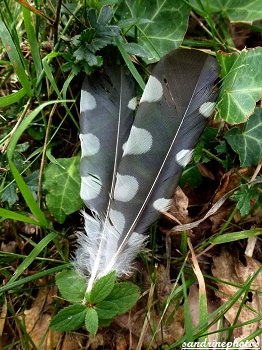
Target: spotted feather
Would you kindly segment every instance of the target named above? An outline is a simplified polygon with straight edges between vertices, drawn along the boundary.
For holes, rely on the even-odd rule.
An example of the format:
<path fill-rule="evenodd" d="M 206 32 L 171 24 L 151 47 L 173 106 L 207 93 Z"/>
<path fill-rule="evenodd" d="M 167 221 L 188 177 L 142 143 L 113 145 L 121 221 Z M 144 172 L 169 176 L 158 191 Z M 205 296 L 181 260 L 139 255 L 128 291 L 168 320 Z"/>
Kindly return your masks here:
<path fill-rule="evenodd" d="M 97 159 L 97 139 L 90 140 L 88 135 L 88 142 L 92 143 L 87 152 L 83 143 L 82 150 L 86 163 L 82 162 L 81 167 L 82 181 L 86 174 L 94 174 L 94 188 L 87 188 L 88 195 L 93 197 L 93 193 L 100 182 L 104 158 L 109 163 L 117 164 L 117 166 L 107 165 L 114 172 L 107 175 L 109 179 L 101 181 L 101 188 L 106 183 L 105 189 L 110 195 L 104 191 L 102 197 L 107 208 L 103 213 L 97 205 L 90 206 L 87 200 L 86 204 L 100 214 L 93 218 L 85 213 L 86 233 L 79 236 L 76 264 L 77 268 L 81 270 L 89 276 L 88 289 L 90 291 L 95 280 L 114 270 L 120 275 L 130 271 L 132 261 L 146 239 L 145 233 L 150 225 L 170 206 L 172 195 L 178 183 L 182 171 L 191 158 L 194 147 L 214 109 L 216 96 L 214 89 L 214 82 L 217 78 L 219 73 L 218 65 L 215 59 L 204 53 L 196 50 L 177 49 L 172 51 L 160 60 L 153 70 L 140 101 L 138 109 L 127 140 L 122 139 L 121 145 L 123 152 L 120 160 L 120 151 L 115 154 L 115 147 L 108 147 L 102 160 Z M 101 140 L 105 131 L 103 119 L 107 120 L 104 112 L 100 109 L 98 116 L 100 124 L 83 120 L 82 113 L 81 133 L 93 135 Z M 91 93 L 92 97 L 88 96 L 93 113 L 100 97 Z M 121 106 L 133 106 L 130 93 Z M 83 85 L 83 98 L 89 90 L 89 85 Z M 88 162 L 96 158 L 95 165 L 88 166 Z M 99 84 L 94 80 L 94 85 Z M 116 126 L 112 125 L 113 131 Z M 91 198 L 91 203 L 95 203 Z"/>

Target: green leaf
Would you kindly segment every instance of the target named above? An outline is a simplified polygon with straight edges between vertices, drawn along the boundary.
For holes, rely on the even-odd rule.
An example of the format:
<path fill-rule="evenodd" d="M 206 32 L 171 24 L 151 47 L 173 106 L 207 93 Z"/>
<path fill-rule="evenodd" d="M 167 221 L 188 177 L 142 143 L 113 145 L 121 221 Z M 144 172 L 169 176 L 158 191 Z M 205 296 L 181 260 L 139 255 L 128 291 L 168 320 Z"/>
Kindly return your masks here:
<path fill-rule="evenodd" d="M 66 218 L 66 216 L 80 209 L 84 205 L 80 197 L 80 183 L 79 164 L 80 158 L 78 155 L 77 157 L 67 158 L 63 158 L 57 159 L 58 164 L 49 164 L 44 173 L 44 178 L 43 187 L 47 192 L 46 197 L 46 201 L 48 208 L 56 218 L 59 223 L 63 223 Z"/>
<path fill-rule="evenodd" d="M 123 282 L 119 283 L 116 283 L 112 291 L 105 300 L 108 301 L 115 302 L 118 308 L 118 314 L 122 314 L 130 310 L 136 303 L 139 298 L 139 290 L 137 286 L 132 283 L 128 282 Z"/>
<path fill-rule="evenodd" d="M 232 201 L 237 201 L 237 207 L 240 211 L 241 215 L 244 216 L 248 214 L 250 210 L 250 202 L 252 198 L 256 198 L 258 195 L 256 188 L 252 187 L 253 188 L 249 188 L 248 185 L 242 185 L 239 190 L 235 191 L 233 195 L 230 197 Z"/>
<path fill-rule="evenodd" d="M 145 50 L 142 46 L 136 43 L 132 43 L 132 42 L 130 43 L 122 43 L 123 46 L 126 52 L 129 54 L 144 58 L 148 57 L 150 56 L 149 52 Z"/>
<path fill-rule="evenodd" d="M 85 318 L 87 311 L 87 309 L 85 305 L 76 304 L 65 308 L 58 313 L 51 321 L 50 323 L 50 327 L 52 330 L 63 331 L 71 331 L 81 328 L 84 323 Z"/>
<path fill-rule="evenodd" d="M 26 184 L 30 191 L 36 200 L 37 196 L 38 184 L 39 174 L 39 170 L 33 172 L 32 173 L 24 178 Z"/>
<path fill-rule="evenodd" d="M 114 286 L 116 273 L 117 272 L 113 271 L 112 272 L 102 277 L 96 281 L 92 289 L 88 294 L 88 298 L 87 301 L 93 304 L 99 303 L 100 302 L 104 300 L 111 292 Z"/>
<path fill-rule="evenodd" d="M 117 302 L 107 301 L 103 301 L 99 303 L 93 308 L 96 310 L 99 319 L 111 319 L 115 317 L 119 312 L 119 308 L 118 307 Z"/>
<path fill-rule="evenodd" d="M 10 208 L 19 198 L 16 192 L 17 185 L 14 181 L 14 183 L 10 183 L 6 189 L 2 192 L 1 199 L 4 203 L 6 200 Z"/>
<path fill-rule="evenodd" d="M 262 137 L 261 139 L 262 131 L 262 109 L 256 108 L 254 113 L 249 119 L 245 125 L 242 131 L 236 127 L 228 131 L 224 136 L 227 141 L 235 152 L 239 155 L 240 161 L 240 166 L 245 167 L 253 166 L 257 165 L 262 157 Z"/>
<path fill-rule="evenodd" d="M 189 163 L 185 168 L 180 179 L 179 184 L 182 188 L 188 183 L 192 188 L 196 188 L 197 187 L 201 184 L 202 180 L 202 176 L 199 170 L 198 169 L 197 165 L 194 161 L 194 163 Z"/>
<path fill-rule="evenodd" d="M 223 81 L 219 98 L 217 105 L 217 109 L 220 116 L 228 122 L 232 124 L 245 122 L 249 116 L 253 114 L 256 103 L 261 97 L 262 91 L 262 67 L 261 63 L 262 57 L 262 48 L 257 48 L 248 51 L 244 50 L 239 54 L 231 54 L 219 53 L 217 57 L 221 66 L 221 73 Z"/>
<path fill-rule="evenodd" d="M 121 21 L 136 17 L 147 19 L 148 21 L 141 23 L 136 23 L 138 30 L 137 43 L 143 47 L 149 53 L 148 57 L 143 59 L 147 62 L 154 62 L 158 60 L 169 51 L 179 46 L 183 40 L 187 27 L 189 13 L 190 9 L 184 1 L 178 0 L 165 0 L 156 2 L 155 0 L 127 0 L 121 2 L 115 14 L 117 18 Z M 124 34 L 135 37 L 135 32 L 133 29 Z"/>
<path fill-rule="evenodd" d="M 108 6 L 103 6 L 99 14 L 97 22 L 99 25 L 106 26 L 106 25 L 111 19 L 113 15 L 113 8 Z"/>
<path fill-rule="evenodd" d="M 88 308 L 86 313 L 85 320 L 85 325 L 89 333 L 94 337 L 97 332 L 98 328 L 98 316 L 96 311 L 92 308 Z"/>
<path fill-rule="evenodd" d="M 67 300 L 71 302 L 80 302 L 84 300 L 84 298 L 86 290 L 86 282 L 85 278 L 81 278 L 78 273 L 74 270 L 66 270 L 61 272 L 56 275 L 56 283 L 62 296 Z"/>
<path fill-rule="evenodd" d="M 191 4 L 197 9 L 204 12 L 208 13 L 209 11 L 208 6 L 211 13 L 220 13 L 223 17 L 227 17 L 230 21 L 247 22 L 251 22 L 262 19 L 262 8 L 260 0 L 250 0 L 242 2 L 239 2 L 239 0 L 216 0 L 208 1 L 208 5 L 206 0 L 190 0 L 190 4 Z"/>

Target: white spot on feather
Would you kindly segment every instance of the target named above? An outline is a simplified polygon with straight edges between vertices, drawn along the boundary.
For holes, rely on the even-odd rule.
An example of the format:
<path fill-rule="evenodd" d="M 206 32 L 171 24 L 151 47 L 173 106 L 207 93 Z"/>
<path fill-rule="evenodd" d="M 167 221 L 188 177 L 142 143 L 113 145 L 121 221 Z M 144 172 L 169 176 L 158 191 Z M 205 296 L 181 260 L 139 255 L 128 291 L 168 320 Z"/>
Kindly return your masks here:
<path fill-rule="evenodd" d="M 125 223 L 125 219 L 124 215 L 120 212 L 115 210 L 110 210 L 109 216 L 111 221 L 113 225 L 117 231 L 117 232 L 122 233 L 124 229 Z"/>
<path fill-rule="evenodd" d="M 208 118 L 213 112 L 215 107 L 215 103 L 213 102 L 207 102 L 203 103 L 199 108 L 199 112 L 205 117 Z"/>
<path fill-rule="evenodd" d="M 187 165 L 191 158 L 193 153 L 193 150 L 187 150 L 183 149 L 177 153 L 175 157 L 176 160 L 178 164 L 184 167 Z"/>
<path fill-rule="evenodd" d="M 89 175 L 87 176 L 81 177 L 81 182 L 80 197 L 84 200 L 82 201 L 87 201 L 96 198 L 100 193 L 102 185 L 101 179 L 98 176 L 94 175 Z"/>
<path fill-rule="evenodd" d="M 92 110 L 96 108 L 97 105 L 95 97 L 93 96 L 88 92 L 84 90 L 81 90 L 80 108 L 80 112 L 84 112 L 88 110 Z"/>
<path fill-rule="evenodd" d="M 158 211 L 162 213 L 167 210 L 168 210 L 168 209 L 172 202 L 172 199 L 160 198 L 156 200 L 155 200 L 153 204 L 153 207 Z"/>
<path fill-rule="evenodd" d="M 135 110 L 136 108 L 137 102 L 137 98 L 135 97 L 131 99 L 128 103 L 128 108 L 132 110 Z"/>
<path fill-rule="evenodd" d="M 94 135 L 90 133 L 86 134 L 80 134 L 79 136 L 81 143 L 82 157 L 84 157 L 96 154 L 99 151 L 100 147 L 100 142 L 98 138 Z"/>
<path fill-rule="evenodd" d="M 145 88 L 145 89 L 140 102 L 156 102 L 160 100 L 162 98 L 163 94 L 163 88 L 161 83 L 158 79 L 153 76 L 150 76 Z"/>
<path fill-rule="evenodd" d="M 114 199 L 115 199 L 122 202 L 128 202 L 134 198 L 138 190 L 139 186 L 137 179 L 135 177 L 128 175 L 120 175 L 118 172 L 115 186 Z"/>
<path fill-rule="evenodd" d="M 124 155 L 130 154 L 134 155 L 143 154 L 147 152 L 151 149 L 152 145 L 152 136 L 150 132 L 144 129 L 135 127 L 136 126 L 132 126 L 130 134 L 127 143 L 123 145 L 124 151 L 125 151 Z"/>

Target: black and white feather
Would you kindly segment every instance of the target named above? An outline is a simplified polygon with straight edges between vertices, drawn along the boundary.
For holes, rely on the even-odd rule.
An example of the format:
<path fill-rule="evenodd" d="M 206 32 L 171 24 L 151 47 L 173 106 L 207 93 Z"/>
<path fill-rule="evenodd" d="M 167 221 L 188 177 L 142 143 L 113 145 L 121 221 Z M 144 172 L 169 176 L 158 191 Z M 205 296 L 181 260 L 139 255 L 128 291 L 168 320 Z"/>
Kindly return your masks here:
<path fill-rule="evenodd" d="M 214 92 L 214 83 L 219 73 L 217 61 L 205 53 L 195 50 L 177 49 L 164 56 L 153 70 L 141 99 L 134 121 L 133 116 L 135 107 L 134 84 L 131 76 L 127 75 L 122 68 L 108 68 L 106 78 L 102 75 L 91 77 L 84 83 L 81 96 L 81 143 L 82 149 L 81 172 L 81 196 L 94 215 L 84 213 L 86 234 L 79 234 L 75 263 L 76 268 L 89 277 L 87 290 L 91 290 L 95 280 L 114 270 L 119 276 L 130 271 L 134 256 L 138 253 L 146 239 L 145 231 L 170 205 L 172 195 L 178 183 L 182 170 L 191 158 L 193 149 L 214 109 L 216 96 Z"/>

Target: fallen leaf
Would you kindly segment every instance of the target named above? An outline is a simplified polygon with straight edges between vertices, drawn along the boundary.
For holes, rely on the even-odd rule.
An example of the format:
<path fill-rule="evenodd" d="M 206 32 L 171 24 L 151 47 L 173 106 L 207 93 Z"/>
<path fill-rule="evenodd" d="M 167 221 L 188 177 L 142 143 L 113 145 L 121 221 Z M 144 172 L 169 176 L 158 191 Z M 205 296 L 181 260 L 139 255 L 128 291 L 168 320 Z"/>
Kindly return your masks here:
<path fill-rule="evenodd" d="M 260 268 L 261 263 L 254 259 L 246 256 L 244 256 L 242 260 L 246 263 L 241 262 L 236 253 L 232 254 L 228 251 L 224 249 L 219 256 L 213 256 L 213 265 L 212 270 L 213 276 L 224 281 L 241 286 L 252 275 Z M 253 282 L 249 294 L 251 299 L 246 300 L 244 305 L 239 313 L 239 307 L 243 297 L 242 295 L 237 302 L 229 309 L 225 315 L 225 317 L 231 325 L 235 323 L 236 317 L 238 313 L 237 325 L 239 323 L 250 321 L 261 314 L 262 296 L 262 274 L 261 272 Z M 214 292 L 220 299 L 222 304 L 228 301 L 239 289 L 239 288 L 230 284 L 222 283 L 217 283 L 219 290 Z M 257 322 L 254 322 L 234 329 L 233 336 L 239 341 L 245 338 L 257 330 L 261 328 L 261 324 Z M 250 308 L 254 310 L 253 312 Z"/>

